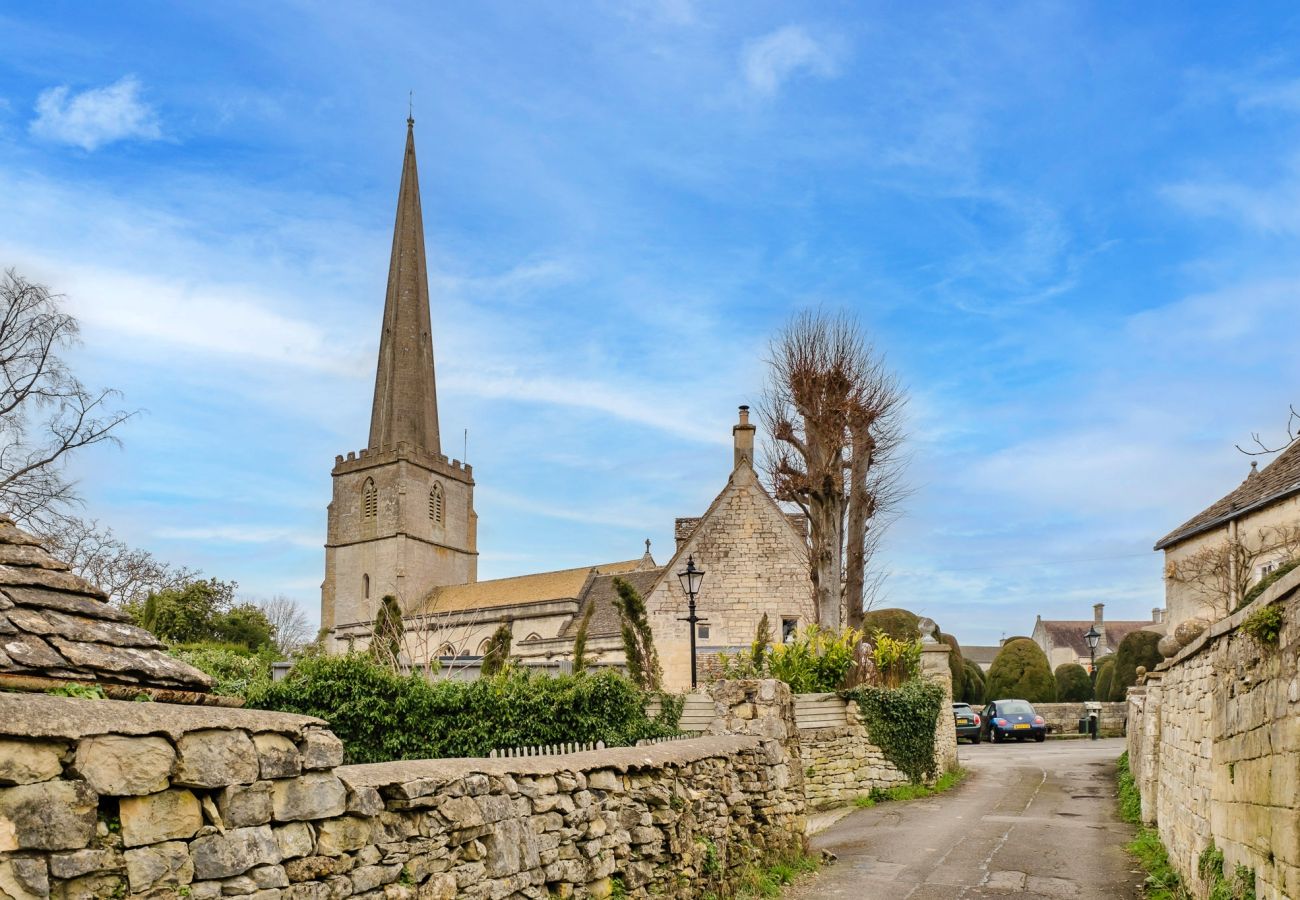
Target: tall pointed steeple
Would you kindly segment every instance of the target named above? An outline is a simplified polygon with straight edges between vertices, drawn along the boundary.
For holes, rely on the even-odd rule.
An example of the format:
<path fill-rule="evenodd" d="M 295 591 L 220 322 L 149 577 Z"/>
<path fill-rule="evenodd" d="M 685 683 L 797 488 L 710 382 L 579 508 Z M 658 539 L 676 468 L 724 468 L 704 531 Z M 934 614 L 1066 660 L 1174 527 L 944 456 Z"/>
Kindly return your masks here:
<path fill-rule="evenodd" d="M 394 448 L 400 442 L 433 455 L 440 455 L 440 446 L 427 272 L 412 118 L 407 118 L 408 127 L 396 215 L 368 445 L 371 449 Z"/>

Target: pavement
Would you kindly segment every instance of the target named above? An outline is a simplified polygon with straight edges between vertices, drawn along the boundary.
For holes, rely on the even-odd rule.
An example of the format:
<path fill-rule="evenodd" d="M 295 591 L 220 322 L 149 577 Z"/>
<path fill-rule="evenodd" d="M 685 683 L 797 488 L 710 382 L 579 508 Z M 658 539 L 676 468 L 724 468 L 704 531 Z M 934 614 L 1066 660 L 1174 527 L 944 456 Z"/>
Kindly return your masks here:
<path fill-rule="evenodd" d="M 1116 760 L 1125 748 L 1122 738 L 1093 741 L 959 745 L 960 764 L 971 773 L 957 788 L 936 797 L 911 802 L 889 802 L 845 815 L 812 839 L 813 850 L 827 849 L 839 857 L 815 876 L 786 889 L 785 898 L 843 897 L 858 900 L 940 900 L 996 897 L 1137 900 L 1143 877 L 1123 846 L 1133 838 L 1133 828 L 1118 819 L 1114 783 Z"/>

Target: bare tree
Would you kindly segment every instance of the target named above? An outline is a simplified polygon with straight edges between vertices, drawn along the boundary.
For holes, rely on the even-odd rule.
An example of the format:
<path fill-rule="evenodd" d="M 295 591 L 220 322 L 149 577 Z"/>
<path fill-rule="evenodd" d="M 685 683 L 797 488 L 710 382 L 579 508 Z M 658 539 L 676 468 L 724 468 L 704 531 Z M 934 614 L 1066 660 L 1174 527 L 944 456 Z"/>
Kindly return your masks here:
<path fill-rule="evenodd" d="M 773 440 L 766 470 L 776 498 L 798 505 L 810 523 L 810 569 L 818 622 L 824 626 L 861 625 L 865 594 L 879 581 L 870 571 L 870 562 L 884 529 L 903 494 L 898 478 L 898 451 L 902 440 L 900 417 L 907 398 L 881 357 L 867 342 L 857 321 L 849 315 L 806 311 L 795 316 L 771 342 L 768 359 L 769 379 L 760 413 Z"/>
<path fill-rule="evenodd" d="M 297 602 L 284 595 L 277 595 L 268 599 L 254 600 L 254 605 L 263 612 L 272 627 L 276 645 L 280 652 L 287 655 L 295 652 L 304 646 L 311 637 L 311 631 L 305 614 Z"/>
<path fill-rule="evenodd" d="M 115 441 L 112 431 L 133 413 L 109 408 L 119 395 L 113 390 L 91 391 L 75 378 L 61 357 L 78 339 L 78 322 L 60 308 L 59 298 L 42 285 L 30 282 L 9 268 L 0 278 L 0 499 L 0 508 L 13 520 L 36 530 L 45 530 L 77 500 L 73 483 L 66 479 L 65 464 L 72 451 L 104 441 Z"/>
<path fill-rule="evenodd" d="M 1252 442 L 1255 446 L 1250 449 L 1244 448 L 1239 444 L 1235 447 L 1241 452 L 1249 456 L 1259 456 L 1273 454 L 1287 448 L 1300 437 L 1300 412 L 1293 403 L 1289 408 L 1289 414 L 1285 428 L 1288 438 L 1277 447 L 1270 447 L 1264 443 L 1258 432 L 1252 433 Z"/>
<path fill-rule="evenodd" d="M 51 520 L 40 536 L 47 549 L 56 558 L 69 563 L 74 572 L 100 588 L 118 605 L 141 604 L 149 594 L 171 589 L 178 589 L 200 578 L 200 573 L 193 569 L 173 566 L 157 559 L 147 551 L 131 547 L 115 536 L 112 530 L 95 520 L 86 520 L 70 516 L 61 516 Z"/>
<path fill-rule="evenodd" d="M 1238 605 L 1256 581 L 1259 567 L 1270 562 L 1284 562 L 1300 554 L 1300 526 L 1278 526 L 1261 528 L 1243 536 L 1239 533 L 1220 542 L 1208 545 L 1184 558 L 1170 561 L 1166 567 L 1166 577 L 1172 582 L 1186 586 L 1189 591 L 1203 600 L 1217 617 L 1227 616 Z"/>

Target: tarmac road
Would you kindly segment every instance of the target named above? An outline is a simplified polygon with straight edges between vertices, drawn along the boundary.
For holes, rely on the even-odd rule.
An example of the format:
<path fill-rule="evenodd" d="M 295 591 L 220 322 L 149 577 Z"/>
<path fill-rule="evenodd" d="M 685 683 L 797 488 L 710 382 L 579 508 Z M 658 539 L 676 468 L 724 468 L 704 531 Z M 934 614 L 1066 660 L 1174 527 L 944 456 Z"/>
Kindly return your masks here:
<path fill-rule="evenodd" d="M 1140 897 L 1141 873 L 1122 847 L 1133 837 L 1133 828 L 1119 821 L 1114 793 L 1115 762 L 1125 746 L 1121 739 L 959 745 L 960 761 L 971 773 L 957 789 L 927 800 L 886 803 L 850 814 L 811 840 L 815 850 L 828 849 L 839 857 L 816 876 L 787 890 L 786 898 L 844 897 L 859 900 L 936 900 L 997 897 L 1127 900 Z"/>

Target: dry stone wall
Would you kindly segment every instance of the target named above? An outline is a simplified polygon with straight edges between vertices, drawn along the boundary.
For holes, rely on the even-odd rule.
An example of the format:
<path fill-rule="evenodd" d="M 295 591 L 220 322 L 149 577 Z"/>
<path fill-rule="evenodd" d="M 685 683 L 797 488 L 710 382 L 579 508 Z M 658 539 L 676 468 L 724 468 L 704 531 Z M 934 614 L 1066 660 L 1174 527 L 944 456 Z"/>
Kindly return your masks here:
<path fill-rule="evenodd" d="M 494 898 L 607 897 L 621 888 L 630 897 L 670 894 L 689 899 L 720 888 L 745 866 L 803 849 L 805 823 L 802 775 L 779 716 L 751 716 L 752 734 L 717 736 L 647 747 L 514 760 L 431 760 L 342 767 L 342 745 L 320 720 L 284 714 L 0 693 L 0 895 L 18 899 L 99 897 L 206 898 L 245 896 L 265 900 L 348 898 Z"/>
<path fill-rule="evenodd" d="M 1173 862 L 1190 883 L 1198 885 L 1197 858 L 1212 841 L 1224 854 L 1228 867 L 1243 865 L 1255 871 L 1257 897 L 1300 898 L 1300 674 L 1296 662 L 1300 644 L 1300 569 L 1283 578 L 1248 607 L 1218 623 L 1151 674 L 1144 685 L 1130 689 L 1128 743 L 1130 764 L 1142 796 L 1142 818 L 1156 826 Z M 1241 627 L 1254 612 L 1276 604 L 1282 611 L 1282 629 L 1277 645 L 1264 644 Z"/>
<path fill-rule="evenodd" d="M 1088 716 L 1091 709 L 1098 709 L 1100 713 L 1100 736 L 1105 737 L 1116 737 L 1124 734 L 1128 708 L 1125 702 L 1086 703 L 1082 702 L 1066 702 L 1062 703 L 1039 703 L 1033 704 L 1035 712 L 1044 717 L 1051 734 L 1077 734 L 1079 720 Z"/>

